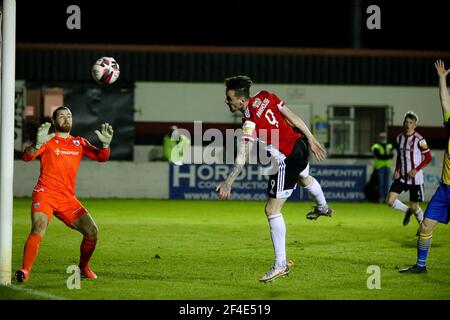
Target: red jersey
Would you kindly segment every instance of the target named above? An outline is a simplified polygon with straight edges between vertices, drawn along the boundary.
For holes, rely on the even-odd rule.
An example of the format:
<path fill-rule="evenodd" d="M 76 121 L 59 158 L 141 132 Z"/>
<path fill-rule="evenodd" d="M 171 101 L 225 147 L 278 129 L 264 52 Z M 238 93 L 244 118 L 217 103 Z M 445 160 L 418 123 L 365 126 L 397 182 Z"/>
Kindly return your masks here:
<path fill-rule="evenodd" d="M 286 120 L 280 111 L 285 107 L 284 102 L 279 99 L 275 94 L 267 91 L 260 91 L 255 96 L 251 97 L 247 106 L 244 110 L 243 123 L 243 135 L 242 139 L 253 141 L 257 140 L 267 145 L 267 150 L 277 159 L 288 157 L 291 153 L 296 140 L 301 137 L 300 133 L 294 131 L 292 126 Z"/>
<path fill-rule="evenodd" d="M 32 156 L 26 152 L 23 152 L 23 161 L 30 161 L 40 156 L 40 175 L 35 190 L 43 189 L 64 194 L 75 195 L 76 176 L 80 162 L 84 156 L 100 162 L 108 160 L 110 153 L 110 149 L 99 149 L 92 145 L 85 139 L 81 137 L 73 137 L 63 138 L 56 136 L 47 142 Z"/>

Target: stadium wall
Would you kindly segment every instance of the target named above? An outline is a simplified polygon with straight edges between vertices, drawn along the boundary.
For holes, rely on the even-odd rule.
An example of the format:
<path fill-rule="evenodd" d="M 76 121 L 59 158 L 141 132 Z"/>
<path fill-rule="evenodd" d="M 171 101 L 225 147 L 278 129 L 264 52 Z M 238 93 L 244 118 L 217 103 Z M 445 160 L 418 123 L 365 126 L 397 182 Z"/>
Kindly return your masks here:
<path fill-rule="evenodd" d="M 77 178 L 77 196 L 81 198 L 133 198 L 156 199 L 169 199 L 169 166 L 167 162 L 143 162 L 111 161 L 99 163 L 87 160 L 81 164 Z M 39 161 L 25 162 L 16 159 L 14 166 L 14 197 L 30 197 L 39 175 Z M 425 168 L 425 201 L 429 200 L 433 194 L 439 182 L 444 151 L 440 150 L 433 150 L 433 162 Z M 366 165 L 367 182 L 372 172 L 372 159 L 328 159 L 320 164 L 339 165 Z M 407 193 L 400 198 L 407 201 Z"/>
<path fill-rule="evenodd" d="M 442 126 L 442 118 L 437 87 L 372 86 L 338 85 L 305 85 L 257 84 L 252 87 L 252 94 L 262 90 L 269 90 L 275 93 L 289 106 L 293 106 L 293 110 L 300 105 L 310 105 L 312 109 L 312 116 L 327 117 L 327 105 L 349 105 L 380 106 L 389 105 L 394 107 L 394 125 L 401 125 L 403 121 L 403 116 L 406 111 L 413 110 L 418 113 L 420 120 L 419 126 Z M 186 122 L 200 120 L 204 122 L 229 123 L 236 123 L 236 117 L 231 114 L 224 103 L 225 95 L 224 84 L 198 83 L 137 82 L 135 89 L 135 121 L 172 122 Z"/>
<path fill-rule="evenodd" d="M 77 196 L 81 198 L 136 198 L 167 199 L 169 190 L 168 165 L 166 162 L 156 162 L 140 163 L 124 161 L 109 161 L 105 163 L 97 163 L 86 159 L 80 166 L 77 178 Z M 33 189 L 39 177 L 39 161 L 26 162 L 17 160 L 14 163 L 14 186 L 13 191 L 15 197 L 30 197 Z"/>

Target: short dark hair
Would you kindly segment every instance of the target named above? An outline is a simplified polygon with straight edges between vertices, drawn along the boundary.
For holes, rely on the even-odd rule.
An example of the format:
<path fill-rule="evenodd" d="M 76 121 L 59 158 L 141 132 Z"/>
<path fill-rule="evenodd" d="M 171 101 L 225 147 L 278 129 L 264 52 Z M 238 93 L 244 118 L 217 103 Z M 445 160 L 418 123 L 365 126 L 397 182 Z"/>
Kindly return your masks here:
<path fill-rule="evenodd" d="M 408 111 L 405 113 L 404 120 L 404 121 L 408 118 L 415 121 L 417 124 L 419 120 L 419 119 L 418 115 L 414 112 L 412 111 Z"/>
<path fill-rule="evenodd" d="M 237 76 L 229 77 L 225 79 L 226 92 L 230 90 L 234 90 L 235 92 L 236 97 L 240 97 L 249 98 L 250 96 L 250 87 L 253 83 L 250 77 L 243 75 L 239 75 Z"/>
<path fill-rule="evenodd" d="M 56 120 L 57 115 L 60 110 L 67 110 L 71 111 L 70 110 L 68 107 L 64 106 L 59 106 L 58 108 L 53 111 L 52 118 L 54 120 Z"/>

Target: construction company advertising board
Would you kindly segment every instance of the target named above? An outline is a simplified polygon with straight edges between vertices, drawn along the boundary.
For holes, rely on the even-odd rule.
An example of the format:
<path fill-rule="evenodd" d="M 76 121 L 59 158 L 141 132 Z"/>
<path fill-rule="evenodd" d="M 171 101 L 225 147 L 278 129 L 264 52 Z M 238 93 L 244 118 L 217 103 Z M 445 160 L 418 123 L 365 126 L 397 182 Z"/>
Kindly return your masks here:
<path fill-rule="evenodd" d="M 216 165 L 200 164 L 187 164 L 181 166 L 169 165 L 169 198 L 174 199 L 197 200 L 210 200 L 219 199 L 215 190 L 218 184 L 224 181 L 233 165 L 220 164 Z M 310 170 L 310 174 L 316 178 L 322 186 L 325 196 L 328 201 L 365 201 L 364 189 L 366 182 L 366 166 L 344 165 L 311 165 Z M 233 184 L 230 199 L 235 200 L 267 200 L 267 188 L 269 176 L 263 174 L 263 167 L 256 165 L 247 165 L 241 172 Z M 297 187 L 290 198 L 291 201 L 309 201 L 308 193 L 302 188 Z"/>
<path fill-rule="evenodd" d="M 319 181 L 325 196 L 328 201 L 362 201 L 366 200 L 364 190 L 366 183 L 366 165 L 312 165 L 309 173 Z M 296 192 L 299 192 L 299 196 L 298 200 L 308 200 L 308 193 L 302 188 L 297 188 Z"/>

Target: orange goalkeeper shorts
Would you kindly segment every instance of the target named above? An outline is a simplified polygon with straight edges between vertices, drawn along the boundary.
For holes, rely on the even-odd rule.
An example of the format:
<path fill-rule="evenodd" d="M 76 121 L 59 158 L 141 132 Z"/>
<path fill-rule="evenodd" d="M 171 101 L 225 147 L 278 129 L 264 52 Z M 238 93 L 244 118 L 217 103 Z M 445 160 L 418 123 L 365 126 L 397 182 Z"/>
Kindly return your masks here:
<path fill-rule="evenodd" d="M 45 190 L 43 187 L 36 187 L 33 192 L 32 197 L 32 201 L 31 212 L 42 212 L 46 214 L 48 218 L 49 223 L 53 214 L 60 220 L 70 227 L 74 221 L 87 212 L 87 211 L 80 202 L 74 195 L 66 195 Z"/>

